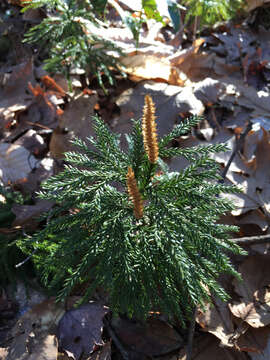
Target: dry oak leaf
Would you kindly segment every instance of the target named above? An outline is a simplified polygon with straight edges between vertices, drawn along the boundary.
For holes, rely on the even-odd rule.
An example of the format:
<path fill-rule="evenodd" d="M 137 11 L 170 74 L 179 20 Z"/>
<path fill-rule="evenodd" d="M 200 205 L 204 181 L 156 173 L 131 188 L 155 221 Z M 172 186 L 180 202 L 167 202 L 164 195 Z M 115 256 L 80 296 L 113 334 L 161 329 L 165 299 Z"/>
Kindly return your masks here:
<path fill-rule="evenodd" d="M 71 144 L 71 140 L 77 137 L 84 140 L 94 134 L 91 116 L 94 115 L 94 107 L 97 101 L 97 95 L 95 94 L 90 95 L 81 93 L 78 95 L 73 97 L 68 104 L 65 109 L 64 113 L 59 120 L 59 127 L 54 130 L 50 143 L 50 150 L 53 157 L 58 158 L 63 158 L 65 152 L 73 150 L 74 146 Z"/>
<path fill-rule="evenodd" d="M 262 128 L 254 130 L 249 133 L 245 140 L 244 153 L 238 167 L 241 168 L 241 161 L 242 163 L 243 174 L 236 172 L 234 168 L 230 169 L 225 177 L 229 182 L 242 188 L 244 193 L 235 195 L 233 194 L 228 194 L 228 196 L 236 205 L 236 209 L 232 211 L 232 215 L 239 215 L 251 210 L 257 209 L 261 207 L 266 214 L 269 214 L 270 208 L 270 190 L 269 183 L 270 169 L 269 165 L 270 161 L 270 134 Z M 245 155 L 249 161 L 245 161 Z M 249 143 L 251 148 L 249 150 Z"/>
<path fill-rule="evenodd" d="M 124 346 L 141 354 L 142 359 L 144 355 L 149 357 L 160 356 L 180 348 L 183 343 L 183 340 L 179 334 L 175 331 L 173 327 L 166 322 L 154 317 L 148 319 L 144 324 L 124 318 L 116 318 L 112 320 L 112 326 L 114 329 L 117 336 L 123 344 Z"/>
<path fill-rule="evenodd" d="M 35 83 L 35 80 L 33 72 L 33 62 L 31 58 L 25 62 L 15 66 L 9 69 L 11 73 L 0 74 L 0 131 L 7 132 L 12 122 L 15 118 L 15 113 L 26 109 L 30 105 L 32 101 L 31 96 L 27 93 L 28 89 L 28 82 Z"/>
<path fill-rule="evenodd" d="M 266 4 L 269 4 L 270 2 L 270 0 L 247 0 L 246 3 L 247 7 L 247 11 L 249 12 L 257 8 L 258 7 L 262 6 Z"/>
<path fill-rule="evenodd" d="M 56 304 L 54 298 L 43 301 L 42 303 L 36 305 L 29 311 L 24 314 L 18 321 L 12 330 L 13 339 L 8 352 L 7 360 L 57 360 L 57 343 L 54 332 L 59 320 L 64 313 L 64 305 Z"/>
<path fill-rule="evenodd" d="M 240 295 L 241 299 L 238 303 L 229 304 L 230 309 L 235 316 L 240 318 L 251 326 L 256 328 L 263 327 L 270 324 L 270 294 L 269 290 L 270 286 L 270 261 L 268 256 L 262 256 L 258 255 L 247 258 L 240 266 L 239 271 L 241 273 L 243 280 L 241 282 L 234 280 L 235 291 Z"/>
<path fill-rule="evenodd" d="M 6 184 L 10 182 L 13 183 L 21 179 L 26 178 L 31 171 L 35 168 L 38 163 L 38 161 L 35 157 L 31 155 L 29 151 L 23 147 L 19 145 L 6 143 L 0 143 L 0 183 Z"/>
<path fill-rule="evenodd" d="M 213 335 L 209 334 L 205 334 L 195 339 L 192 352 L 192 360 L 233 360 L 247 360 L 246 354 L 243 353 L 230 348 L 220 347 L 219 341 Z M 186 349 L 182 349 L 177 357 L 172 357 L 172 360 L 186 360 L 187 358 L 186 353 Z"/>
<path fill-rule="evenodd" d="M 171 85 L 184 86 L 186 79 L 186 75 L 183 73 L 176 67 L 170 64 L 169 60 L 166 58 L 153 55 L 140 54 L 136 54 L 136 55 L 125 57 L 121 59 L 121 63 L 125 66 L 124 71 L 130 75 L 134 81 L 149 80 L 160 82 L 166 82 Z"/>
<path fill-rule="evenodd" d="M 268 336 L 268 341 L 266 346 L 262 352 L 258 353 L 249 353 L 251 360 L 266 360 L 270 359 L 270 336 Z"/>
<path fill-rule="evenodd" d="M 103 317 L 109 312 L 108 308 L 98 303 L 92 303 L 86 304 L 74 309 L 67 311 L 59 323 L 58 330 L 58 334 L 59 348 L 65 352 L 70 357 L 75 360 L 79 360 L 83 354 L 84 356 L 88 356 L 95 351 L 97 346 L 102 346 L 103 344 L 102 338 L 103 324 Z"/>
<path fill-rule="evenodd" d="M 211 305 L 210 303 L 206 304 L 204 311 L 198 308 L 196 316 L 196 320 L 201 326 L 205 332 L 211 333 L 221 340 L 221 344 L 233 348 L 234 344 L 231 340 L 233 336 L 234 332 L 234 325 L 232 321 L 232 315 L 229 310 L 228 304 L 217 299 L 216 298 L 215 304 Z"/>

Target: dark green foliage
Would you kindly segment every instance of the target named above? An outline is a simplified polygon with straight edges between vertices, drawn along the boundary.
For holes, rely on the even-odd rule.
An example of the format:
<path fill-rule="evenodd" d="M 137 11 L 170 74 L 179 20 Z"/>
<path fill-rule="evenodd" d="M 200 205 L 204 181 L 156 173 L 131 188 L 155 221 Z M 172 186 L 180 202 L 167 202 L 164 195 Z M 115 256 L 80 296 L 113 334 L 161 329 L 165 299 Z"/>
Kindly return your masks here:
<path fill-rule="evenodd" d="M 190 18 L 195 16 L 199 17 L 200 26 L 207 25 L 214 25 L 216 22 L 233 18 L 236 15 L 237 11 L 245 6 L 245 0 L 183 0 L 182 4 L 187 6 L 187 14 L 185 20 L 186 23 Z"/>
<path fill-rule="evenodd" d="M 232 204 L 221 196 L 222 193 L 234 193 L 239 191 L 235 188 L 217 183 L 220 178 L 218 165 L 209 157 L 210 153 L 227 151 L 225 145 L 214 145 L 185 149 L 169 147 L 170 141 L 190 130 L 201 119 L 194 117 L 180 124 L 159 142 L 159 152 L 162 157 L 175 156 L 183 156 L 190 160 L 190 166 L 179 172 L 170 172 L 162 159 L 155 164 L 150 164 L 145 153 L 140 121 L 135 121 L 132 133 L 127 138 L 129 148 L 127 154 L 119 148 L 119 135 L 113 134 L 99 118 L 95 119 L 96 138 L 92 137 L 85 143 L 79 139 L 74 142 L 80 151 L 66 153 L 67 169 L 45 182 L 40 198 L 54 200 L 56 204 L 46 227 L 31 238 L 21 241 L 20 245 L 25 252 L 32 253 L 35 248 L 34 261 L 43 273 L 45 283 L 54 289 L 62 288 L 57 298 L 62 299 L 70 293 L 75 285 L 82 283 L 87 285 L 84 300 L 89 299 L 97 286 L 103 286 L 109 293 L 111 308 L 116 311 L 143 318 L 151 310 L 162 311 L 170 316 L 177 315 L 183 322 L 191 314 L 193 307 L 209 299 L 209 291 L 223 299 L 227 299 L 227 295 L 217 282 L 218 274 L 227 273 L 238 276 L 226 254 L 231 251 L 238 254 L 243 252 L 240 247 L 228 240 L 228 231 L 234 231 L 235 227 L 218 224 L 219 216 L 233 208 Z M 126 187 L 126 176 L 129 166 L 133 169 L 144 204 L 143 217 L 138 220 L 134 217 L 133 204 L 129 199 Z"/>
<path fill-rule="evenodd" d="M 158 13 L 157 5 L 155 0 L 142 0 L 142 6 L 144 10 L 146 17 L 150 19 L 154 19 L 157 21 L 161 21 L 162 23 L 162 18 L 159 12 Z"/>
<path fill-rule="evenodd" d="M 117 59 L 108 52 L 113 51 L 120 52 L 111 41 L 107 41 L 96 35 L 90 29 L 94 26 L 98 27 L 97 15 L 103 12 L 107 1 L 101 0 L 92 1 L 86 0 L 33 0 L 23 11 L 32 8 L 46 6 L 49 15 L 39 24 L 31 28 L 27 34 L 25 41 L 36 43 L 47 51 L 49 56 L 45 63 L 44 69 L 53 72 L 57 72 L 64 73 L 68 79 L 71 69 L 76 67 L 85 70 L 87 75 L 91 74 L 96 76 L 101 86 L 105 89 L 103 84 L 102 75 L 104 75 L 113 85 L 112 68 L 117 69 Z"/>
<path fill-rule="evenodd" d="M 1 198 L 0 205 L 0 269 L 0 286 L 6 285 L 7 283 L 11 283 L 15 284 L 16 280 L 18 276 L 23 275 L 21 271 L 16 269 L 15 265 L 21 262 L 26 257 L 19 248 L 16 243 L 19 237 L 24 237 L 17 231 L 12 229 L 12 223 L 15 219 L 15 214 L 11 211 L 13 204 L 23 204 L 24 199 L 20 193 L 7 189 L 0 185 L 0 194 Z"/>

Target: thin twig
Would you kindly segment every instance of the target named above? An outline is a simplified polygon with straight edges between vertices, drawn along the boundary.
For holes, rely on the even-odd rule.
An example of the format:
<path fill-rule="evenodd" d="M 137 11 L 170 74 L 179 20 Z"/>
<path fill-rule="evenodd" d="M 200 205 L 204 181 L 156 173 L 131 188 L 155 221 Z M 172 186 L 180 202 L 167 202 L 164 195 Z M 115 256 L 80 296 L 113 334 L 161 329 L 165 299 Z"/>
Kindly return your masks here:
<path fill-rule="evenodd" d="M 195 306 L 193 312 L 192 317 L 189 328 L 188 339 L 187 349 L 186 356 L 186 360 L 192 360 L 192 356 L 193 342 L 195 327 L 196 319 L 196 315 L 197 309 Z"/>
<path fill-rule="evenodd" d="M 252 123 L 249 121 L 247 126 L 244 132 L 240 135 L 239 139 L 236 139 L 236 144 L 234 149 L 228 162 L 226 166 L 221 174 L 222 178 L 225 179 L 226 175 L 233 160 L 238 151 L 240 150 L 243 144 L 244 139 L 252 127 Z"/>
<path fill-rule="evenodd" d="M 270 242 L 270 234 L 268 234 L 264 235 L 253 236 L 247 237 L 237 238 L 229 239 L 232 241 L 238 244 L 239 245 L 246 245 L 263 244 Z"/>
<path fill-rule="evenodd" d="M 125 349 L 119 340 L 110 324 L 108 319 L 104 318 L 104 325 L 105 325 L 109 335 L 117 348 L 120 352 L 124 360 L 130 360 L 130 358 L 127 350 L 125 350 Z"/>
<path fill-rule="evenodd" d="M 15 265 L 15 268 L 19 268 L 20 267 L 30 260 L 32 257 L 37 251 L 37 249 L 35 249 L 28 257 L 21 262 Z"/>

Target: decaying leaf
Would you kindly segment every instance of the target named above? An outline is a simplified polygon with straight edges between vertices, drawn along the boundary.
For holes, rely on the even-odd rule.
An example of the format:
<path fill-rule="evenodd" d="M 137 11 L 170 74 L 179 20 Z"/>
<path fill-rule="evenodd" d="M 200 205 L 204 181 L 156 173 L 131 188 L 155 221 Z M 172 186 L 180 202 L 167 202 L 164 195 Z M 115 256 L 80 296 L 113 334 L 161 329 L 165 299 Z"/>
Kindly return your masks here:
<path fill-rule="evenodd" d="M 0 77 L 0 132 L 7 132 L 11 123 L 14 119 L 16 112 L 24 110 L 29 106 L 32 101 L 31 96 L 27 95 L 28 85 L 27 85 L 29 81 L 35 83 L 33 72 L 33 63 L 32 59 L 25 62 L 15 66 L 11 68 L 11 74 L 8 73 L 1 76 Z"/>
<path fill-rule="evenodd" d="M 270 0 L 248 0 L 246 1 L 247 5 L 247 11 L 249 11 L 249 12 L 257 8 L 258 7 L 262 6 L 266 4 L 269 4 L 270 2 Z"/>
<path fill-rule="evenodd" d="M 35 306 L 21 317 L 15 326 L 12 330 L 13 340 L 8 352 L 7 360 L 57 360 L 57 343 L 55 335 L 54 336 L 55 329 L 60 319 L 64 313 L 64 306 L 55 303 L 55 299 L 49 299 Z"/>
<path fill-rule="evenodd" d="M 38 160 L 34 156 L 30 154 L 30 152 L 23 147 L 19 145 L 6 143 L 0 143 L 0 181 L 4 184 L 8 184 L 9 182 L 13 183 L 17 181 L 22 179 L 27 178 L 28 174 L 38 165 Z"/>
<path fill-rule="evenodd" d="M 235 350 L 222 347 L 219 346 L 219 341 L 213 336 L 209 334 L 205 334 L 205 335 L 195 339 L 193 347 L 192 356 L 192 360 L 229 360 L 227 359 L 234 360 L 245 360 L 247 359 L 245 354 L 241 352 Z M 187 360 L 186 353 L 186 349 L 182 349 L 176 358 L 172 357 L 172 360 Z"/>
<path fill-rule="evenodd" d="M 12 225 L 13 227 L 20 226 L 30 225 L 32 230 L 34 227 L 35 229 L 38 224 L 37 218 L 44 212 L 46 212 L 50 210 L 53 205 L 53 203 L 49 201 L 41 199 L 37 201 L 35 205 L 24 205 L 14 204 L 12 208 L 12 212 L 16 215 L 16 219 L 14 221 Z"/>
<path fill-rule="evenodd" d="M 138 119 L 142 116 L 142 112 L 144 101 L 144 97 L 147 92 L 152 98 L 156 105 L 157 129 L 159 136 L 162 136 L 172 130 L 173 126 L 178 120 L 180 113 L 187 113 L 200 115 L 204 112 L 204 107 L 201 101 L 197 99 L 194 95 L 191 87 L 184 88 L 163 83 L 157 83 L 150 81 L 139 83 L 134 89 L 128 89 L 119 96 L 116 102 L 120 108 L 121 114 L 119 118 L 115 120 L 114 131 L 122 133 L 124 132 L 132 125 L 131 118 Z"/>
<path fill-rule="evenodd" d="M 268 256 L 258 256 L 260 255 L 247 258 L 241 265 L 239 270 L 243 278 L 242 282 L 234 281 L 235 290 L 241 297 L 240 301 L 229 305 L 232 312 L 235 316 L 240 318 L 251 326 L 256 328 L 265 326 L 270 324 L 270 262 Z"/>
<path fill-rule="evenodd" d="M 183 344 L 183 340 L 179 334 L 166 322 L 156 318 L 149 318 L 145 324 L 144 324 L 126 319 L 116 318 L 112 320 L 112 325 L 119 339 L 127 348 L 132 349 L 139 353 L 143 356 L 144 355 L 151 357 L 156 356 L 160 356 L 180 348 Z"/>
<path fill-rule="evenodd" d="M 228 307 L 227 303 L 217 300 L 218 303 L 214 304 L 216 305 L 206 304 L 205 310 L 198 309 L 196 317 L 196 320 L 200 325 L 204 331 L 211 333 L 221 340 L 221 344 L 229 347 L 233 347 L 234 343 L 230 340 L 233 338 L 234 331 L 234 327 L 231 314 Z"/>
<path fill-rule="evenodd" d="M 39 136 L 35 130 L 29 129 L 26 133 L 21 136 L 14 142 L 16 145 L 20 145 L 27 149 L 29 151 L 34 155 L 39 155 L 46 150 L 47 147 L 43 138 L 40 135 Z"/>
<path fill-rule="evenodd" d="M 256 210 L 251 211 L 241 216 L 236 218 L 236 224 L 239 226 L 243 225 L 243 229 L 246 225 L 252 226 L 257 225 L 261 230 L 262 231 L 266 231 L 269 225 L 269 223 L 268 219 L 265 215 L 260 209 L 256 209 Z M 250 235 L 252 234 L 248 234 L 246 235 Z M 255 232 L 254 236 L 256 234 Z M 258 229 L 257 232 L 258 234 Z"/>
<path fill-rule="evenodd" d="M 54 158 L 63 158 L 63 154 L 68 151 L 72 149 L 72 145 L 70 141 L 76 136 L 82 139 L 93 135 L 92 121 L 92 117 L 94 114 L 94 107 L 97 101 L 97 95 L 95 94 L 90 95 L 81 93 L 76 97 L 71 99 L 59 121 L 59 126 L 55 130 L 52 136 L 50 144 L 50 150 Z"/>
<path fill-rule="evenodd" d="M 0 351 L 0 360 L 5 360 L 8 354 L 8 349 L 6 348 L 2 348 L 1 346 Z"/>
<path fill-rule="evenodd" d="M 264 350 L 259 353 L 250 353 L 249 355 L 252 360 L 266 360 L 270 358 L 270 336 L 268 336 L 267 346 L 264 349 Z"/>
<path fill-rule="evenodd" d="M 91 355 L 90 356 L 87 360 L 111 360 L 111 342 L 109 341 L 103 345 L 96 351 Z"/>
<path fill-rule="evenodd" d="M 89 303 L 78 308 L 67 311 L 59 323 L 58 334 L 59 348 L 63 350 L 71 359 L 79 360 L 82 354 L 90 356 L 89 355 L 95 350 L 96 346 L 103 346 L 102 336 L 101 338 L 103 327 L 103 318 L 108 311 L 108 308 L 97 303 Z"/>
<path fill-rule="evenodd" d="M 144 80 L 154 80 L 158 82 L 166 82 L 171 85 L 184 86 L 186 78 L 186 76 L 182 73 L 175 67 L 171 65 L 169 61 L 165 58 L 161 58 L 153 55 L 138 54 L 124 58 L 120 60 L 125 67 L 125 71 L 130 75 L 132 79 L 137 81 Z"/>
<path fill-rule="evenodd" d="M 255 209 L 261 208 L 268 217 L 270 208 L 270 188 L 267 180 L 270 175 L 270 169 L 269 165 L 270 161 L 270 143 L 269 141 L 270 137 L 268 132 L 261 128 L 256 131 L 261 132 L 261 136 L 256 137 L 254 131 L 249 133 L 245 140 L 244 152 L 241 158 L 238 158 L 238 165 L 239 169 L 236 173 L 234 166 L 227 173 L 226 178 L 233 184 L 242 188 L 243 192 L 242 194 L 234 195 L 227 195 L 233 201 L 237 208 L 231 212 L 234 215 L 239 215 Z M 251 135 L 251 139 L 250 143 L 251 149 L 249 147 L 249 138 Z M 239 171 L 242 167 L 242 173 Z"/>
<path fill-rule="evenodd" d="M 250 326 L 245 322 L 240 319 L 234 318 L 235 323 L 241 331 L 235 335 L 234 339 L 236 349 L 239 351 L 251 353 L 259 353 L 263 352 L 267 344 L 267 342 L 270 332 L 269 333 L 270 327 L 258 328 L 254 328 Z"/>

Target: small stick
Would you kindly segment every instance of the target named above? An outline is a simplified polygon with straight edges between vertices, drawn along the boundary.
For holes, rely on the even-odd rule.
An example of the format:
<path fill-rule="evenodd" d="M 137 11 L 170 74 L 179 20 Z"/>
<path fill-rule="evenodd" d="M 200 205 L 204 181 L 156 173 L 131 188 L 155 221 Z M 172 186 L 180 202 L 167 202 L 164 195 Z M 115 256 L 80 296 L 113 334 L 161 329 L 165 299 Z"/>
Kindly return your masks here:
<path fill-rule="evenodd" d="M 198 16 L 195 16 L 194 22 L 193 33 L 193 41 L 197 40 L 196 39 L 196 35 L 198 24 Z"/>
<path fill-rule="evenodd" d="M 186 356 L 186 360 L 192 360 L 192 356 L 193 342 L 195 327 L 196 319 L 196 315 L 197 309 L 198 308 L 194 307 L 192 315 L 192 317 L 189 328 L 188 339 L 187 349 Z"/>
<path fill-rule="evenodd" d="M 270 234 L 268 234 L 264 235 L 253 236 L 247 237 L 237 238 L 229 239 L 232 241 L 238 244 L 239 245 L 246 245 L 263 244 L 270 242 Z"/>
<path fill-rule="evenodd" d="M 240 150 L 243 143 L 244 139 L 248 133 L 251 129 L 252 127 L 252 123 L 249 121 L 247 126 L 245 130 L 236 141 L 235 149 L 234 149 L 228 162 L 226 166 L 221 174 L 222 178 L 225 179 L 226 175 L 233 160 L 238 151 Z"/>
<path fill-rule="evenodd" d="M 37 251 L 37 249 L 35 249 L 28 257 L 21 262 L 15 265 L 15 268 L 19 268 L 20 267 L 30 260 L 32 257 Z"/>

